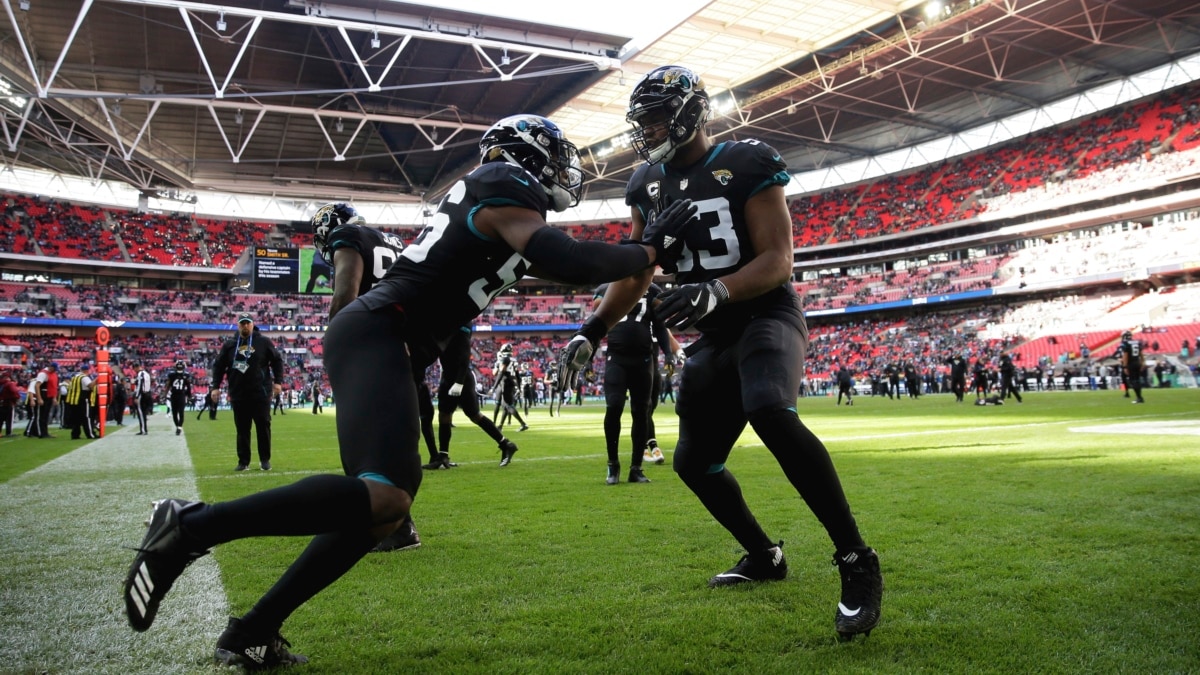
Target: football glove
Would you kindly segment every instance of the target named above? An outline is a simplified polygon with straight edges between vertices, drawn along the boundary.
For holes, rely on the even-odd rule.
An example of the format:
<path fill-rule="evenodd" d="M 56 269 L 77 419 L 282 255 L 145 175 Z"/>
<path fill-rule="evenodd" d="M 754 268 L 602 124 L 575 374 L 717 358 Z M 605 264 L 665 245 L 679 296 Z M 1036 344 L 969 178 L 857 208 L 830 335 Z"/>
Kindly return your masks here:
<path fill-rule="evenodd" d="M 463 383 L 454 383 L 448 390 L 448 396 L 455 397 L 461 395 L 463 388 Z"/>
<path fill-rule="evenodd" d="M 655 308 L 656 314 L 667 327 L 681 330 L 692 326 L 729 299 L 729 293 L 724 284 L 717 279 L 707 282 L 683 285 L 665 292 L 658 297 L 660 302 Z"/>
<path fill-rule="evenodd" d="M 683 232 L 687 223 L 695 217 L 698 209 L 690 199 L 682 199 L 674 202 L 657 214 L 651 213 L 642 234 L 641 243 L 654 247 L 656 254 L 656 264 L 668 273 L 674 273 L 677 269 L 677 262 L 685 244 Z"/>
<path fill-rule="evenodd" d="M 686 353 L 684 349 L 681 348 L 674 352 L 674 364 L 676 367 L 680 367 L 684 365 L 687 358 Z"/>
<path fill-rule="evenodd" d="M 587 319 L 561 352 L 558 361 L 558 370 L 557 375 L 559 391 L 566 391 L 574 388 L 579 371 L 585 368 L 590 362 L 607 330 L 607 326 L 597 317 L 593 316 Z"/>

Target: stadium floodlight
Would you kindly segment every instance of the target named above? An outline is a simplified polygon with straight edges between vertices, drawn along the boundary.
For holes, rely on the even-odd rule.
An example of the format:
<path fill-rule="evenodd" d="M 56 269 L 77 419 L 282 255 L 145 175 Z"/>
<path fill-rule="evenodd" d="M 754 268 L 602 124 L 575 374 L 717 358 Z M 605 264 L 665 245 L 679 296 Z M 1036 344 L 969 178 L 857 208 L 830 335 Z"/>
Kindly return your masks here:
<path fill-rule="evenodd" d="M 223 32 L 227 29 L 227 25 L 224 19 L 224 13 L 223 11 L 219 13 L 219 17 L 215 24 L 215 27 L 218 32 Z"/>
<path fill-rule="evenodd" d="M 377 31 L 373 31 L 373 36 L 370 42 L 371 48 L 376 49 L 380 49 L 381 43 Z"/>
<path fill-rule="evenodd" d="M 20 10 L 26 11 L 30 11 L 31 4 L 30 0 L 19 0 L 18 6 Z"/>
<path fill-rule="evenodd" d="M 511 64 L 511 60 L 507 52 L 506 48 L 503 53 L 501 58 L 500 65 L 507 66 Z"/>
<path fill-rule="evenodd" d="M 342 133 L 344 131 L 344 127 L 342 119 L 338 118 L 335 123 L 335 129 L 338 133 Z"/>
<path fill-rule="evenodd" d="M 242 125 L 244 120 L 242 110 L 238 109 L 235 114 L 235 122 L 238 126 Z"/>

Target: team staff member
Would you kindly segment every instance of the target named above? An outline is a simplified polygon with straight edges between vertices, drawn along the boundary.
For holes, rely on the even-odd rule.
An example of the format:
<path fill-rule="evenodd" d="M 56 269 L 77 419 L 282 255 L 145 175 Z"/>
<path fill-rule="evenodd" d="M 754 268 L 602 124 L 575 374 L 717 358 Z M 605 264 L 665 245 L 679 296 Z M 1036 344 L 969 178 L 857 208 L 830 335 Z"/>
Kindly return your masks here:
<path fill-rule="evenodd" d="M 173 372 L 168 374 L 167 385 L 172 416 L 176 430 L 176 435 L 181 435 L 184 422 L 184 412 L 188 404 L 192 399 L 192 379 L 183 360 L 179 360 L 175 363 Z"/>
<path fill-rule="evenodd" d="M 317 415 L 323 413 L 322 399 L 323 395 L 322 392 L 321 381 L 318 379 L 314 379 L 310 385 L 310 395 L 313 403 L 312 414 Z"/>
<path fill-rule="evenodd" d="M 25 435 L 32 438 L 55 438 L 49 432 L 51 408 L 59 391 L 58 362 L 53 362 L 40 371 L 28 387 L 27 399 L 30 406 L 30 422 L 25 431 Z"/>
<path fill-rule="evenodd" d="M 18 385 L 12 380 L 10 374 L 6 371 L 0 371 L 0 436 L 11 436 L 13 418 L 20 399 L 20 393 Z"/>
<path fill-rule="evenodd" d="M 626 189 L 635 239 L 654 213 L 667 211 L 682 199 L 699 205 L 698 222 L 686 230 L 684 255 L 676 260 L 678 287 L 665 291 L 654 311 L 668 328 L 683 330 L 695 326 L 702 336 L 688 348 L 678 395 L 679 439 L 672 458 L 674 470 L 719 523 L 748 551 L 735 567 L 710 579 L 712 587 L 785 578 L 788 568 L 780 545 L 767 536 L 747 505 L 738 482 L 726 466 L 738 437 L 749 422 L 832 540 L 843 587 L 835 616 L 835 630 L 844 639 L 873 630 L 879 619 L 883 585 L 877 554 L 864 543 L 827 449 L 797 416 L 796 403 L 809 336 L 799 299 L 791 283 L 793 261 L 792 222 L 782 187 L 789 181 L 785 163 L 771 147 L 755 140 L 712 142 L 704 130 L 709 114 L 708 95 L 700 78 L 688 68 L 668 65 L 651 71 L 633 89 L 627 119 L 633 126 L 632 145 L 646 163 L 636 169 Z M 586 366 L 599 339 L 639 300 L 651 281 L 649 272 L 611 284 L 601 305 L 569 343 L 561 360 L 570 368 Z"/>
<path fill-rule="evenodd" d="M 137 418 L 139 427 L 138 435 L 148 435 L 147 417 L 152 405 L 152 382 L 150 374 L 145 368 L 144 364 L 138 363 L 133 383 L 133 391 L 130 406 Z"/>
<path fill-rule="evenodd" d="M 257 330 L 250 314 L 242 313 L 238 319 L 238 334 L 225 342 L 213 365 L 209 398 L 214 406 L 222 383 L 228 377 L 228 393 L 236 427 L 238 464 L 234 470 L 243 471 L 247 469 L 251 459 L 250 444 L 251 425 L 255 428 L 261 470 L 271 470 L 271 437 L 270 404 L 272 397 L 280 395 L 283 372 L 282 358 L 272 342 Z"/>
<path fill-rule="evenodd" d="M 90 416 L 90 402 L 93 386 L 93 382 L 90 364 L 85 363 L 80 366 L 79 371 L 72 377 L 68 384 L 64 402 L 65 407 L 63 412 L 65 425 L 71 432 L 71 439 L 80 439 L 81 435 L 91 439 L 97 437 L 93 431 Z"/>

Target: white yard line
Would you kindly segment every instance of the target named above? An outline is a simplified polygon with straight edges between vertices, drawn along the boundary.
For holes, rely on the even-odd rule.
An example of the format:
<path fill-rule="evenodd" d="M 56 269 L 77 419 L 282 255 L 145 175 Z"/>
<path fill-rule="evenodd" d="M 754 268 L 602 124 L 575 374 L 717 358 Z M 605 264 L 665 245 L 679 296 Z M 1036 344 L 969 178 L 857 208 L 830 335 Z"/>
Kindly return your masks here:
<path fill-rule="evenodd" d="M 227 621 L 227 603 L 217 564 L 211 556 L 200 559 L 185 572 L 164 601 L 154 626 L 145 633 L 135 633 L 126 622 L 121 591 L 134 548 L 141 542 L 153 500 L 168 497 L 197 499 L 199 495 L 184 436 L 175 436 L 169 417 L 161 412 L 150 417 L 150 435 L 136 436 L 136 426 L 109 426 L 110 434 L 0 486 L 0 665 L 4 672 L 105 673 L 186 673 L 207 671 L 216 638 Z M 11 452 L 41 441 L 26 439 L 5 448 Z M 70 432 L 55 428 L 60 437 Z"/>

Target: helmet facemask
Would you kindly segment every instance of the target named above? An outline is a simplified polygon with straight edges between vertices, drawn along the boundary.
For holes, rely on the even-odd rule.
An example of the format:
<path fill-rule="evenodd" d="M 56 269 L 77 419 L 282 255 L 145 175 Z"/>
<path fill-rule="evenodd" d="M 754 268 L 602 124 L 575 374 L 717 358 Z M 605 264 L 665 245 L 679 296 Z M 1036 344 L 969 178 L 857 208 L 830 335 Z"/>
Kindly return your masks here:
<path fill-rule="evenodd" d="M 690 70 L 676 66 L 669 66 L 653 70 L 636 86 L 630 100 L 630 107 L 625 119 L 635 128 L 631 134 L 631 143 L 637 154 L 650 164 L 671 161 L 679 147 L 690 143 L 708 120 L 709 104 L 703 84 Z"/>

